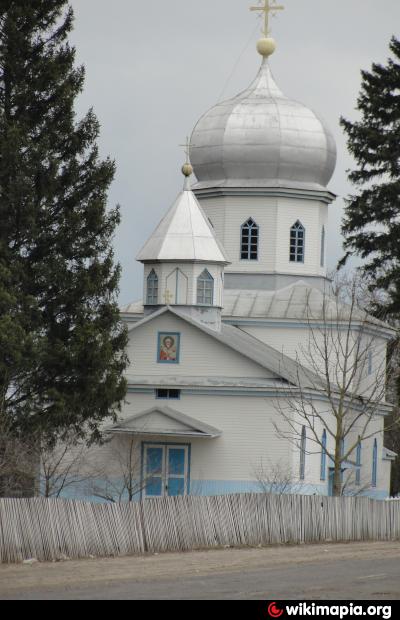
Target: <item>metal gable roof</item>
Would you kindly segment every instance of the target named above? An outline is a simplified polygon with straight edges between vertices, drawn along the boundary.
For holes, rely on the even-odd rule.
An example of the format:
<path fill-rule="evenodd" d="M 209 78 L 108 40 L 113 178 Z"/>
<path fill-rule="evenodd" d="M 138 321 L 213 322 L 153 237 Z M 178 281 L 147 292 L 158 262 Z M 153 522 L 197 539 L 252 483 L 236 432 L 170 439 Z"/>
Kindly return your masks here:
<path fill-rule="evenodd" d="M 176 437 L 185 437 L 216 438 L 222 435 L 221 431 L 213 427 L 166 406 L 160 407 L 156 406 L 126 419 L 108 428 L 105 432 L 109 434 L 152 435 L 166 435 Z M 151 421 L 152 416 L 158 417 L 155 421 Z"/>
<path fill-rule="evenodd" d="M 177 375 L 167 376 L 141 375 L 125 374 L 129 388 L 143 387 L 160 388 L 195 388 L 247 389 L 262 390 L 286 387 L 288 382 L 281 378 L 265 378 L 222 376 L 187 376 Z"/>
<path fill-rule="evenodd" d="M 261 318 L 306 321 L 331 320 L 335 322 L 340 321 L 347 321 L 351 318 L 355 321 L 366 322 L 387 329 L 391 329 L 389 325 L 377 319 L 361 309 L 351 309 L 349 305 L 337 301 L 328 291 L 324 292 L 317 288 L 311 286 L 304 281 L 300 280 L 288 286 L 274 291 L 228 289 L 224 291 L 224 317 L 241 318 Z"/>
<path fill-rule="evenodd" d="M 274 321 L 293 321 L 297 323 L 329 320 L 330 315 L 334 324 L 341 320 L 346 323 L 350 317 L 349 307 L 345 304 L 337 305 L 335 299 L 316 288 L 301 280 L 279 290 L 270 291 L 256 290 L 224 289 L 224 307 L 222 311 L 223 320 L 232 322 L 236 320 L 244 320 L 248 319 Z M 389 338 L 397 331 L 389 325 L 360 310 L 352 310 L 354 323 L 360 322 L 386 333 Z M 143 303 L 139 301 L 129 304 L 121 309 L 122 314 L 143 315 Z M 323 310 L 325 302 L 325 317 Z"/>
<path fill-rule="evenodd" d="M 241 355 L 283 378 L 290 383 L 297 385 L 300 383 L 305 386 L 314 387 L 323 385 L 321 378 L 317 375 L 289 357 L 236 327 L 223 324 L 220 332 L 212 330 L 172 307 L 167 306 L 129 327 L 129 332 L 133 331 L 162 315 L 169 312 L 226 346 L 234 350 Z"/>

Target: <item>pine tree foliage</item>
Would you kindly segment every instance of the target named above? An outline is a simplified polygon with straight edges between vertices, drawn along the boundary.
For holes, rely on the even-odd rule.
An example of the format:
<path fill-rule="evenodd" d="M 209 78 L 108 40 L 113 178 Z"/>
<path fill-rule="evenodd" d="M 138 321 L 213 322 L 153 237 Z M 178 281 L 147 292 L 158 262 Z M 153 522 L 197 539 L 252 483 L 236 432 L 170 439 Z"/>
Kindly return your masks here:
<path fill-rule="evenodd" d="M 362 118 L 357 122 L 340 119 L 348 138 L 348 147 L 358 167 L 349 174 L 350 181 L 359 189 L 347 202 L 342 229 L 345 236 L 345 247 L 349 254 L 355 253 L 365 260 L 363 268 L 370 279 L 371 286 L 382 292 L 381 305 L 391 323 L 398 326 L 400 318 L 400 41 L 393 36 L 390 45 L 392 55 L 385 66 L 374 63 L 370 72 L 362 71 L 362 87 L 358 102 L 358 108 Z M 387 435 L 387 445 L 397 452 L 400 439 L 400 430 L 397 424 Z M 394 464 L 392 477 L 393 487 L 397 493 L 400 476 L 400 459 Z M 400 389 L 393 395 L 393 400 L 399 402 Z"/>
<path fill-rule="evenodd" d="M 126 333 L 120 322 L 116 300 L 120 272 L 114 261 L 111 243 L 119 218 L 118 209 L 107 211 L 107 194 L 115 172 L 113 161 L 100 159 L 96 142 L 99 135 L 99 124 L 92 110 L 81 120 L 76 120 L 75 103 L 84 86 L 84 68 L 75 66 L 75 49 L 68 44 L 68 37 L 73 25 L 73 13 L 66 0 L 31 0 L 27 2 L 0 0 L 0 415 L 11 421 L 16 430 L 27 433 L 39 430 L 51 439 L 69 430 L 97 439 L 99 425 L 107 416 L 115 417 L 126 390 L 124 381 Z"/>
<path fill-rule="evenodd" d="M 354 122 L 341 118 L 341 124 L 348 136 L 348 147 L 358 167 L 349 174 L 349 179 L 358 189 L 357 193 L 351 196 L 347 202 L 342 230 L 345 236 L 345 246 L 349 255 L 354 253 L 365 259 L 365 271 L 371 278 L 371 283 L 386 294 L 388 313 L 400 318 L 400 41 L 393 37 L 390 44 L 392 55 L 385 66 L 374 63 L 370 72 L 362 71 L 362 86 L 357 108 L 361 115 L 361 120 Z"/>

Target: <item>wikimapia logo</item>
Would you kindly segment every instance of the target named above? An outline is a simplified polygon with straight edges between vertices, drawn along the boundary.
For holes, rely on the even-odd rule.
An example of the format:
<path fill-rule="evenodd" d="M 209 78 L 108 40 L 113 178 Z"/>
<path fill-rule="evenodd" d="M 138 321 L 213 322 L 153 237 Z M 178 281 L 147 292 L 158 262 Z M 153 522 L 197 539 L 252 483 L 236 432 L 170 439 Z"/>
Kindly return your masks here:
<path fill-rule="evenodd" d="M 272 602 L 268 604 L 267 612 L 270 618 L 276 619 L 293 616 L 306 617 L 312 616 L 333 617 L 340 618 L 340 620 L 353 616 L 357 617 L 362 616 L 383 618 L 385 620 L 389 620 L 392 616 L 392 607 L 389 605 L 357 605 L 352 603 L 345 605 L 323 605 L 303 602 L 296 605 L 286 605 L 282 603 Z"/>
<path fill-rule="evenodd" d="M 276 602 L 272 602 L 268 607 L 268 613 L 270 617 L 275 619 L 279 618 L 283 615 L 284 611 L 283 609 L 278 608 Z"/>

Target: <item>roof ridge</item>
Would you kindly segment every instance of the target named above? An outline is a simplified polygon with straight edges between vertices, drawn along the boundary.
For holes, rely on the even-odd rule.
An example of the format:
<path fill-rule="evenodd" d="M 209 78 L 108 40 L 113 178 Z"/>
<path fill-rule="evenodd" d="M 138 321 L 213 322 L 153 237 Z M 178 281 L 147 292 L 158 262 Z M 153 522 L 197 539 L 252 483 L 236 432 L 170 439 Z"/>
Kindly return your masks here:
<path fill-rule="evenodd" d="M 222 324 L 221 332 L 217 332 L 194 320 L 174 308 L 168 307 L 169 311 L 210 336 L 226 345 L 240 354 L 254 362 L 260 366 L 282 377 L 292 383 L 296 383 L 296 379 L 299 379 L 301 374 L 304 377 L 312 377 L 314 381 L 320 383 L 322 379 L 303 366 L 297 361 L 292 359 L 260 340 L 237 327 L 234 327 L 226 324 Z M 272 354 L 276 357 L 280 358 L 284 364 L 273 367 L 268 363 L 253 355 L 254 351 L 256 347 Z M 225 338 L 223 332 L 227 331 L 244 340 L 251 341 L 251 349 L 247 355 L 241 348 L 234 345 L 232 338 Z M 290 367 L 297 370 L 292 374 L 286 371 Z"/>

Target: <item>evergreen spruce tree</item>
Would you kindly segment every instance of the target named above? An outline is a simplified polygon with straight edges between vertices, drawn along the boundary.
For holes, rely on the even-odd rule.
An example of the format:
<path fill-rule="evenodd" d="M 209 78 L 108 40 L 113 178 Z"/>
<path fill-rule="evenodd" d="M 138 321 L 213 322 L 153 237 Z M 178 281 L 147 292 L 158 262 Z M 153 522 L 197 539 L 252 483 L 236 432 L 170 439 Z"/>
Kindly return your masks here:
<path fill-rule="evenodd" d="M 393 55 L 385 66 L 374 63 L 370 72 L 362 71 L 362 86 L 357 108 L 361 114 L 361 119 L 357 122 L 350 122 L 342 117 L 341 124 L 348 136 L 348 147 L 357 164 L 357 168 L 349 173 L 349 179 L 359 190 L 347 200 L 342 228 L 348 253 L 346 258 L 353 253 L 366 260 L 363 268 L 371 280 L 371 285 L 385 293 L 386 313 L 400 319 L 400 41 L 392 37 L 390 48 Z"/>
<path fill-rule="evenodd" d="M 120 272 L 114 262 L 111 243 L 119 218 L 118 209 L 106 212 L 107 193 L 114 176 L 114 162 L 100 159 L 96 143 L 99 133 L 99 123 L 91 110 L 80 122 L 75 117 L 74 104 L 84 85 L 84 68 L 75 66 L 75 51 L 67 42 L 73 23 L 73 13 L 66 0 L 30 0 L 26 2 L 0 0 L 0 417 L 25 437 L 37 431 L 51 441 L 66 431 L 74 431 L 96 441 L 100 422 L 108 417 L 115 418 L 126 390 L 123 372 L 126 366 L 126 332 L 120 323 L 116 298 Z"/>
<path fill-rule="evenodd" d="M 382 315 L 382 310 L 394 325 L 399 325 L 400 317 L 400 41 L 393 36 L 390 47 L 393 57 L 388 60 L 387 65 L 373 64 L 371 72 L 362 71 L 362 86 L 357 108 L 361 114 L 361 120 L 353 123 L 342 118 L 341 123 L 348 137 L 348 147 L 357 164 L 357 168 L 349 174 L 350 181 L 358 188 L 358 192 L 347 201 L 342 228 L 347 254 L 342 263 L 352 254 L 357 254 L 365 261 L 363 269 L 370 279 L 371 287 L 382 292 L 381 307 L 373 309 Z M 387 434 L 386 441 L 388 446 L 397 451 L 400 444 L 400 427 L 396 423 Z M 392 468 L 392 490 L 396 493 L 400 491 L 400 456 Z M 398 365 L 398 342 L 395 342 L 391 354 L 391 364 Z M 400 403 L 400 380 L 393 391 L 393 397 Z"/>

